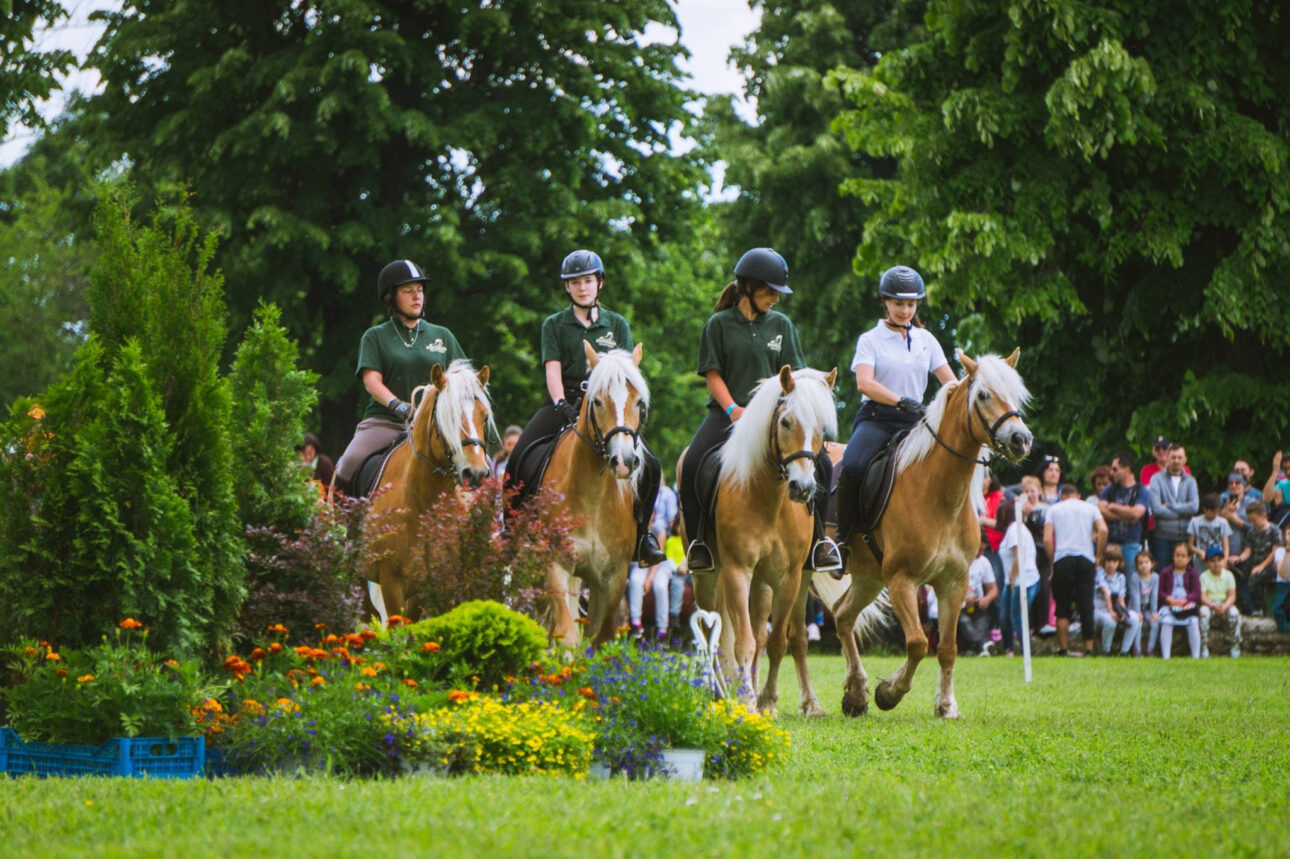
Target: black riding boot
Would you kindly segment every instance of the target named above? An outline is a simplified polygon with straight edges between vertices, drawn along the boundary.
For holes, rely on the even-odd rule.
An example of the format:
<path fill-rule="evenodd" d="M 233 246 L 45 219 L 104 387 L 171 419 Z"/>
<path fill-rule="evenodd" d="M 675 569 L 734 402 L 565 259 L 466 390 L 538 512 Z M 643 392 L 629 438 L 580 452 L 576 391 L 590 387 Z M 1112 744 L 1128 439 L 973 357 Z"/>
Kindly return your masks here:
<path fill-rule="evenodd" d="M 651 567 L 664 562 L 666 558 L 650 528 L 653 513 L 653 509 L 661 480 L 661 466 L 656 457 L 646 448 L 637 488 L 638 492 L 634 502 L 634 511 L 637 524 L 637 534 L 636 549 L 633 561 L 643 567 Z"/>
<path fill-rule="evenodd" d="M 814 537 L 808 557 L 803 569 L 809 571 L 834 572 L 843 569 L 842 557 L 837 545 L 827 536 L 825 519 L 832 480 L 832 466 L 827 454 L 821 452 L 815 459 L 816 492 L 811 504 L 811 511 L 813 518 Z"/>
<path fill-rule="evenodd" d="M 837 520 L 835 549 L 847 546 L 859 515 L 859 505 L 858 490 L 849 479 L 845 471 L 840 474 L 834 493 L 835 512 Z M 830 571 L 834 578 L 842 578 L 845 561 L 845 548 L 838 550 L 841 562 L 838 568 Z"/>

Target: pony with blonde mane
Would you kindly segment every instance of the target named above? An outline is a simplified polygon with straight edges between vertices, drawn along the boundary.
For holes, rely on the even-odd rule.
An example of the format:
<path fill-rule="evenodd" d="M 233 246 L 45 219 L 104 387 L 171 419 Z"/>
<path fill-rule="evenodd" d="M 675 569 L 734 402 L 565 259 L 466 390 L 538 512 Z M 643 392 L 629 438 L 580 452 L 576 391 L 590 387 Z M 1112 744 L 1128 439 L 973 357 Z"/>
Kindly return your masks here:
<path fill-rule="evenodd" d="M 942 386 L 924 419 L 907 436 L 897 452 L 897 471 L 888 506 L 869 544 L 859 532 L 848 540 L 850 587 L 832 607 L 839 631 L 853 629 L 862 610 L 886 587 L 891 605 L 905 636 L 906 659 L 900 668 L 880 681 L 873 697 L 881 710 L 893 709 L 909 691 L 916 668 L 927 652 L 928 641 L 919 621 L 916 597 L 921 585 L 931 584 L 938 600 L 940 681 L 933 705 L 936 717 L 961 718 L 953 689 L 953 670 L 957 654 L 957 623 L 967 589 L 967 568 L 978 552 L 980 542 L 979 509 L 982 505 L 983 455 L 990 451 L 1011 461 L 1023 459 L 1034 441 L 1019 412 L 1030 396 L 1015 367 L 1021 350 L 1015 350 L 1006 360 L 989 354 L 976 361 L 960 351 L 957 355 L 966 372 L 962 378 Z M 868 712 L 868 683 L 853 634 L 840 635 L 847 666 L 842 703 L 843 713 L 854 717 Z"/>
<path fill-rule="evenodd" d="M 792 371 L 786 364 L 777 375 L 760 381 L 719 453 L 718 489 L 711 531 L 716 572 L 695 575 L 696 600 L 703 609 L 717 611 L 721 618 L 720 654 L 723 674 L 742 699 L 764 711 L 777 706 L 779 665 L 791 642 L 801 692 L 800 707 L 808 715 L 824 714 L 808 679 L 805 610 L 810 578 L 802 573 L 813 539 L 813 517 L 807 505 L 816 494 L 815 459 L 827 437 L 837 434 L 837 416 L 832 392 L 837 373 L 806 369 Z M 764 647 L 768 658 L 767 680 L 759 696 L 756 691 L 759 656 Z M 678 465 L 678 475 L 684 467 L 684 452 Z M 773 628 L 767 633 L 767 620 L 773 617 Z"/>
<path fill-rule="evenodd" d="M 548 617 L 543 618 L 554 639 L 571 649 L 579 642 L 577 616 L 581 581 L 588 586 L 587 627 L 597 645 L 616 636 L 616 610 L 626 588 L 628 563 L 634 555 L 636 539 L 635 488 L 644 458 L 644 444 L 640 434 L 649 401 L 649 390 L 639 368 L 643 347 L 638 343 L 632 353 L 616 349 L 600 355 L 584 342 L 584 349 L 591 369 L 576 424 L 557 441 L 541 483 L 564 499 L 557 508 L 578 524 L 572 536 L 574 561 L 571 567 L 556 563 L 547 572 Z"/>
<path fill-rule="evenodd" d="M 446 372 L 437 363 L 432 367 L 429 385 L 416 388 L 411 395 L 416 408 L 407 438 L 398 444 L 388 458 L 379 485 L 364 516 L 363 528 L 367 543 L 361 573 L 368 581 L 369 595 L 382 620 L 392 614 L 414 617 L 419 610 L 415 599 L 408 595 L 409 569 L 417 541 L 421 516 L 444 495 L 478 485 L 491 471 L 484 440 L 486 433 L 496 434 L 488 391 L 489 368 L 485 365 L 477 374 L 468 359 L 453 360 Z"/>

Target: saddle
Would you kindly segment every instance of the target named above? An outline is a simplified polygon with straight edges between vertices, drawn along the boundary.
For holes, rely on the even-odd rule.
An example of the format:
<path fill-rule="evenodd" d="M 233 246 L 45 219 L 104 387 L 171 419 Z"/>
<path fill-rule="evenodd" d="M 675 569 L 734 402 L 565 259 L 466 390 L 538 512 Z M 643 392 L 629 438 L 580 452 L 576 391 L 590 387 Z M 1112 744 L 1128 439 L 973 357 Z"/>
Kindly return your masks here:
<path fill-rule="evenodd" d="M 541 484 L 551 460 L 556 444 L 563 435 L 572 430 L 573 426 L 567 426 L 558 432 L 539 438 L 523 450 L 515 461 L 511 476 L 519 483 L 517 491 L 510 501 L 510 509 L 517 509 L 534 493 Z"/>
<path fill-rule="evenodd" d="M 889 502 L 895 476 L 897 460 L 895 453 L 910 430 L 906 429 L 894 434 L 869 462 L 859 483 L 858 496 L 858 515 L 854 528 L 855 533 L 859 533 L 878 561 L 882 562 L 883 554 L 881 549 L 874 541 L 872 532 L 879 526 Z M 835 481 L 841 470 L 837 469 L 835 473 Z"/>
<path fill-rule="evenodd" d="M 696 481 L 696 493 L 700 502 L 699 519 L 699 530 L 706 538 L 712 536 L 708 530 L 708 524 L 714 520 L 715 507 L 718 491 L 721 461 L 720 453 L 725 441 L 707 450 L 697 464 Z M 693 540 L 696 535 L 687 535 Z"/>
<path fill-rule="evenodd" d="M 366 458 L 354 476 L 352 488 L 354 497 L 369 497 L 381 484 L 389 458 L 395 448 L 399 446 L 408 437 L 406 430 L 398 436 L 390 445 L 371 454 Z"/>

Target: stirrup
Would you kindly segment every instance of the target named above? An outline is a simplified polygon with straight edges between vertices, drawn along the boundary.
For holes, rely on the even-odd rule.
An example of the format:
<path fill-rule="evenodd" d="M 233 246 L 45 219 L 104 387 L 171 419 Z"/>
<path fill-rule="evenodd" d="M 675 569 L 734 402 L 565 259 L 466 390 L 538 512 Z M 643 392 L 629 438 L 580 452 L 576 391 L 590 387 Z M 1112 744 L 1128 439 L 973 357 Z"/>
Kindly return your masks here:
<path fill-rule="evenodd" d="M 816 541 L 813 545 L 806 564 L 805 569 L 818 572 L 831 572 L 843 570 L 843 566 L 841 553 L 836 543 L 826 536 Z"/>
<path fill-rule="evenodd" d="M 710 549 L 701 540 L 692 540 L 687 550 L 687 565 L 690 572 L 695 573 L 711 572 L 716 568 Z"/>

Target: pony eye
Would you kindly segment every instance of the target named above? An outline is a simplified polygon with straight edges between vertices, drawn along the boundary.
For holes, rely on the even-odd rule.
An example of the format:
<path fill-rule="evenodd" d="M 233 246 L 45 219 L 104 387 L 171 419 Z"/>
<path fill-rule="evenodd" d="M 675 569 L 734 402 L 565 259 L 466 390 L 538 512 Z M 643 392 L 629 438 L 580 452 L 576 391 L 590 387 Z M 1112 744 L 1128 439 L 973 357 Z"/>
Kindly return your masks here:
<path fill-rule="evenodd" d="M 781 428 L 786 429 L 790 429 L 792 425 L 792 421 L 789 417 L 785 416 L 781 418 L 780 423 Z"/>
<path fill-rule="evenodd" d="M 989 401 L 992 397 L 991 393 L 987 389 L 982 389 L 979 393 L 978 398 L 983 401 Z"/>
<path fill-rule="evenodd" d="M 598 398 L 593 398 L 593 406 L 598 409 L 602 407 L 603 404 L 601 399 L 597 397 Z"/>

